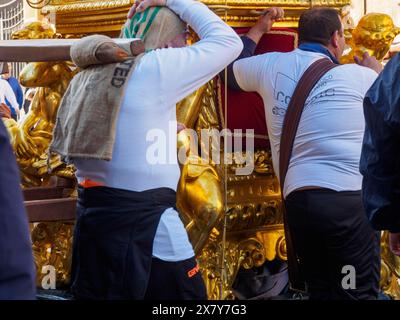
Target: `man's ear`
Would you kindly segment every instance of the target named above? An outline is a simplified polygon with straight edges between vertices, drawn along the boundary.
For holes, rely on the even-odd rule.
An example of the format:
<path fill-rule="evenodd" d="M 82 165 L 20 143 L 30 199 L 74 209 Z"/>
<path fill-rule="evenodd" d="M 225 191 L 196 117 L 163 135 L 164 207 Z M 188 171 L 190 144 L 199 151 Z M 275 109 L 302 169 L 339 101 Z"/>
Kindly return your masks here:
<path fill-rule="evenodd" d="M 338 48 L 339 46 L 339 39 L 340 37 L 339 32 L 338 30 L 334 32 L 331 38 L 331 44 L 334 48 Z"/>

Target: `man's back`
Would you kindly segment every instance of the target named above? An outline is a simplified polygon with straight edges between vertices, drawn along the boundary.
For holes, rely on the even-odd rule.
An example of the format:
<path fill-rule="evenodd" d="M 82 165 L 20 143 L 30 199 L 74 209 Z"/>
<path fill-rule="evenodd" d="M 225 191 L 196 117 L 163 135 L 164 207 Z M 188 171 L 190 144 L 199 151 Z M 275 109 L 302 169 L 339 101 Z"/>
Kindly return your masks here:
<path fill-rule="evenodd" d="M 361 177 L 359 173 L 358 166 L 364 129 L 364 122 L 362 108 L 362 104 L 365 93 L 376 79 L 377 75 L 374 71 L 354 64 L 338 66 L 326 74 L 319 82 L 313 90 L 307 100 L 294 145 L 293 152 L 286 180 L 284 192 L 286 196 L 292 191 L 305 186 L 317 186 L 332 189 L 337 191 L 350 190 L 359 190 L 361 186 Z M 234 65 L 234 70 L 236 79 L 241 88 L 247 91 L 256 91 L 263 97 L 275 172 L 278 172 L 280 138 L 284 117 L 292 95 L 299 80 L 307 68 L 315 61 L 327 57 L 323 54 L 308 52 L 298 49 L 289 53 L 271 53 L 237 61 Z"/>

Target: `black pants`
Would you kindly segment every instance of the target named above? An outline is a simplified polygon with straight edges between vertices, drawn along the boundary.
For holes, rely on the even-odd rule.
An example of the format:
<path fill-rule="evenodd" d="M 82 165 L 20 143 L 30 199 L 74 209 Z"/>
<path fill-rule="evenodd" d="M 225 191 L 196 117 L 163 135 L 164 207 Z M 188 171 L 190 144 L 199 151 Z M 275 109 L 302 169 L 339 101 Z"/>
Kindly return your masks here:
<path fill-rule="evenodd" d="M 77 210 L 77 220 L 75 230 L 72 269 L 72 291 L 77 299 L 125 300 L 130 299 L 175 300 L 206 299 L 207 297 L 203 280 L 195 258 L 174 262 L 166 262 L 152 257 L 153 242 L 162 213 L 168 208 L 176 206 L 176 194 L 174 190 L 166 188 L 160 188 L 141 192 L 137 192 L 106 187 L 82 188 L 78 187 L 79 194 Z"/>
<path fill-rule="evenodd" d="M 175 262 L 168 262 L 155 258 L 152 259 L 151 272 L 149 281 L 145 297 L 148 300 L 207 300 L 207 295 L 205 286 L 197 263 L 194 257 L 186 260 Z"/>
<path fill-rule="evenodd" d="M 361 191 L 353 192 L 337 192 L 326 189 L 319 190 L 308 190 L 291 193 L 286 200 L 287 223 L 292 234 L 294 246 L 300 260 L 301 269 L 305 277 L 311 299 L 326 300 L 359 300 L 376 299 L 379 291 L 380 267 L 380 235 L 371 228 L 363 209 L 361 197 Z M 355 289 L 350 279 L 353 266 L 355 273 Z"/>

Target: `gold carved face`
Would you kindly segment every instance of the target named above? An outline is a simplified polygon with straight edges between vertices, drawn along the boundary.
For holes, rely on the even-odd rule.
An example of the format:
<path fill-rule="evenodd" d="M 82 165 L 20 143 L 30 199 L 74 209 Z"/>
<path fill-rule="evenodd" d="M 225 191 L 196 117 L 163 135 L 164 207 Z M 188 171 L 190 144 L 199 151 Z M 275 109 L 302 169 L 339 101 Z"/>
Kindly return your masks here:
<path fill-rule="evenodd" d="M 376 58 L 379 60 L 383 59 L 386 54 L 389 50 L 394 38 L 400 33 L 400 29 L 395 26 L 392 19 L 389 15 L 377 13 L 370 13 L 363 17 L 352 34 L 353 38 L 352 42 L 354 47 L 362 47 L 368 50 L 373 50 L 376 54 Z"/>

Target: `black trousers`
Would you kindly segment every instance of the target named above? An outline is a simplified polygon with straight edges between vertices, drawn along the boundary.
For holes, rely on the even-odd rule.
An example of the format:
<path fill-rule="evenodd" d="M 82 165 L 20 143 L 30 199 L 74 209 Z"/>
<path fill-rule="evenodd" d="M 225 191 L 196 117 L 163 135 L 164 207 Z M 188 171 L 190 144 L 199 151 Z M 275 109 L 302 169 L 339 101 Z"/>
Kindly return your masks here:
<path fill-rule="evenodd" d="M 207 300 L 207 294 L 204 282 L 198 265 L 194 257 L 186 260 L 175 262 L 167 262 L 153 257 L 152 261 L 150 277 L 145 297 L 146 300 Z"/>
<path fill-rule="evenodd" d="M 326 189 L 306 190 L 291 193 L 286 200 L 287 222 L 293 238 L 293 243 L 299 258 L 302 272 L 307 283 L 310 299 L 323 300 L 365 300 L 376 299 L 379 291 L 380 267 L 380 234 L 372 229 L 368 221 L 362 206 L 361 191 L 353 192 L 337 192 Z M 355 279 L 353 283 L 351 279 L 354 273 Z"/>
<path fill-rule="evenodd" d="M 174 207 L 176 202 L 176 196 L 175 191 L 167 188 L 162 188 L 138 192 L 106 187 L 78 188 L 79 195 L 77 210 L 77 219 L 74 237 L 72 272 L 72 291 L 76 299 L 117 300 L 139 299 L 160 300 L 205 300 L 207 295 L 204 283 L 198 266 L 194 257 L 186 260 L 175 262 L 166 262 L 152 256 L 153 242 L 161 215 L 167 208 Z"/>

